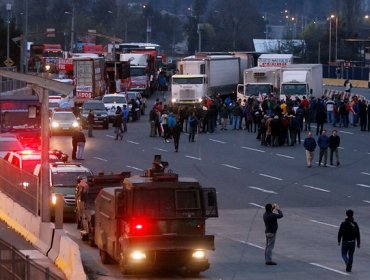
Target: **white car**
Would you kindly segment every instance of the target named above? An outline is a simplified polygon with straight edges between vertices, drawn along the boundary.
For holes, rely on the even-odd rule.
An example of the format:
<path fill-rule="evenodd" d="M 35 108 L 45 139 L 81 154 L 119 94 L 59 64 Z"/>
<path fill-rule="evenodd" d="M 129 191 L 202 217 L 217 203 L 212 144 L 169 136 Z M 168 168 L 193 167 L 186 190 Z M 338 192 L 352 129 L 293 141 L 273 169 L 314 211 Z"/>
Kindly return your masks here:
<path fill-rule="evenodd" d="M 15 135 L 1 134 L 0 135 L 0 157 L 4 158 L 3 157 L 9 152 L 14 151 L 21 151 L 25 149 L 19 140 Z"/>
<path fill-rule="evenodd" d="M 113 94 L 107 94 L 103 96 L 102 101 L 103 102 L 108 114 L 109 119 L 111 122 L 114 118 L 117 107 L 120 106 L 122 110 L 124 105 L 128 106 L 127 105 L 126 93 L 115 93 Z"/>

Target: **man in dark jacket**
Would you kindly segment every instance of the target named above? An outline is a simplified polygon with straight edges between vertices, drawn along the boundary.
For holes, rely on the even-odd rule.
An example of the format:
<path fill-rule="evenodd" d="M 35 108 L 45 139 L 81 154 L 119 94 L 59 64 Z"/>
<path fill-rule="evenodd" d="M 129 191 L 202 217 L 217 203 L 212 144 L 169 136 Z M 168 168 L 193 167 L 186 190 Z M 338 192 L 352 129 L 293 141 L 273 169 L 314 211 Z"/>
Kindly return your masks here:
<path fill-rule="evenodd" d="M 78 159 L 82 161 L 83 157 L 84 148 L 86 140 L 84 133 L 82 132 L 82 128 L 80 128 L 72 133 L 72 159 L 74 160 Z"/>
<path fill-rule="evenodd" d="M 338 167 L 340 163 L 339 160 L 339 155 L 338 148 L 340 144 L 340 138 L 337 134 L 337 130 L 333 129 L 332 134 L 329 138 L 330 159 L 330 164 L 333 165 L 333 154 L 335 154 L 336 160 L 336 164 Z"/>
<path fill-rule="evenodd" d="M 318 141 L 317 143 L 320 149 L 319 154 L 319 166 L 321 165 L 322 161 L 323 157 L 324 159 L 324 167 L 327 167 L 327 153 L 329 145 L 329 138 L 326 134 L 326 130 L 324 129 L 318 139 Z"/>
<path fill-rule="evenodd" d="M 353 216 L 353 212 L 350 208 L 346 213 L 347 218 L 342 222 L 338 232 L 338 246 L 342 241 L 341 253 L 344 261 L 346 265 L 346 271 L 351 273 L 353 261 L 353 257 L 355 250 L 356 240 L 357 242 L 357 247 L 360 248 L 360 232 L 358 224 L 354 220 Z"/>
<path fill-rule="evenodd" d="M 305 138 L 304 142 L 304 146 L 306 154 L 307 167 L 310 168 L 312 167 L 312 162 L 314 157 L 314 153 L 317 143 L 316 145 L 316 140 L 312 137 L 312 133 L 310 132 L 308 132 L 308 134 L 307 138 Z"/>
<path fill-rule="evenodd" d="M 267 203 L 265 207 L 266 212 L 264 213 L 263 218 L 265 226 L 266 243 L 265 252 L 265 264 L 268 265 L 276 265 L 277 263 L 272 261 L 272 250 L 273 250 L 276 238 L 276 234 L 278 227 L 277 219 L 283 218 L 283 214 L 279 206 L 280 205 Z M 274 210 L 278 211 L 276 212 L 278 213 L 274 213 Z"/>

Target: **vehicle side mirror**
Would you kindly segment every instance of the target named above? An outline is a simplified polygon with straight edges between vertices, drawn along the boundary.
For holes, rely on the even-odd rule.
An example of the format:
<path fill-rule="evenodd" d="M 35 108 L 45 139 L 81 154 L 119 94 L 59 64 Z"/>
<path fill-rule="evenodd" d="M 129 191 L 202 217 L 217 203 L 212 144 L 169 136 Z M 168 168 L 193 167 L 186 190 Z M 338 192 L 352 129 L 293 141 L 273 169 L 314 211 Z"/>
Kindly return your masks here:
<path fill-rule="evenodd" d="M 215 188 L 204 188 L 203 190 L 202 188 L 203 194 L 203 206 L 205 217 L 209 218 L 210 217 L 218 217 L 217 195 Z"/>

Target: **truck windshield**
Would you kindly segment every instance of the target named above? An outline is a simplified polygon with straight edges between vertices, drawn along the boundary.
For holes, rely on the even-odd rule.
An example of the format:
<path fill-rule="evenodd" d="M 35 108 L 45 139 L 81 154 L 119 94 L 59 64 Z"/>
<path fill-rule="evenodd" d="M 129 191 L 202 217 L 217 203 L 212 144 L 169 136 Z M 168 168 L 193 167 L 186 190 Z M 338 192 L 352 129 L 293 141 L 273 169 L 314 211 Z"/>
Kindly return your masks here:
<path fill-rule="evenodd" d="M 283 84 L 281 88 L 281 93 L 288 96 L 299 95 L 305 95 L 307 94 L 306 89 L 306 84 Z"/>
<path fill-rule="evenodd" d="M 202 77 L 195 77 L 193 78 L 173 78 L 172 83 L 173 84 L 203 84 L 204 78 Z"/>
<path fill-rule="evenodd" d="M 169 217 L 184 216 L 178 213 L 188 210 L 194 212 L 194 210 L 200 210 L 200 203 L 199 192 L 196 190 L 178 190 L 157 189 L 153 190 L 144 190 L 136 191 L 134 195 L 133 212 L 134 216 L 143 216 L 151 218 L 160 217 Z"/>
<path fill-rule="evenodd" d="M 52 185 L 55 187 L 75 187 L 77 180 L 78 177 L 83 177 L 87 178 L 87 176 L 93 175 L 89 172 L 84 172 L 78 171 L 80 172 L 54 172 L 52 175 Z"/>
<path fill-rule="evenodd" d="M 130 76 L 133 77 L 142 76 L 146 76 L 145 69 L 146 68 L 135 68 L 131 67 L 130 70 Z"/>
<path fill-rule="evenodd" d="M 272 86 L 268 84 L 249 84 L 246 86 L 246 90 L 245 94 L 249 96 L 257 96 L 260 94 L 264 94 L 264 93 L 268 95 L 271 94 L 272 88 Z"/>

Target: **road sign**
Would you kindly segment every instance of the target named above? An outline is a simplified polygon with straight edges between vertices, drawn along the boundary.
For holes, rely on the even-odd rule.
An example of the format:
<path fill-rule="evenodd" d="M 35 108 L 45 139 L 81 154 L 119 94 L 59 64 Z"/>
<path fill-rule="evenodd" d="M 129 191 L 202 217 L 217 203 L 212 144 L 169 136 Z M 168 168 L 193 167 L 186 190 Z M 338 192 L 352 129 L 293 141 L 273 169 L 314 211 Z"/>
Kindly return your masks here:
<path fill-rule="evenodd" d="M 14 65 L 14 61 L 10 58 L 6 59 L 4 62 L 5 66 L 10 67 Z"/>

